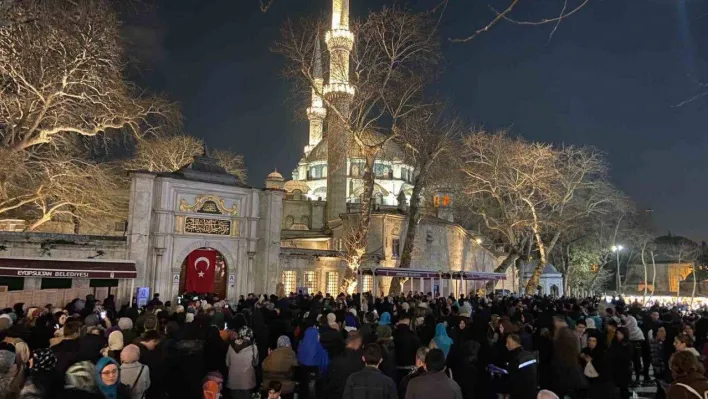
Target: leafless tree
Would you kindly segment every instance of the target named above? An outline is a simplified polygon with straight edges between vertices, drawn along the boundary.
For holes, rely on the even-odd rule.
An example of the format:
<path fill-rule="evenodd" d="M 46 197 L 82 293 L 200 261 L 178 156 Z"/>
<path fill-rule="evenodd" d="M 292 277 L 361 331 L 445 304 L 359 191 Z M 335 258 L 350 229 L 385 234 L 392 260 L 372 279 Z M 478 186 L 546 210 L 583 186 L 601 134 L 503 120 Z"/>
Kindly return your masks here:
<path fill-rule="evenodd" d="M 375 160 L 382 155 L 382 151 L 398 134 L 403 118 L 422 107 L 421 94 L 424 86 L 436 73 L 435 67 L 440 59 L 439 42 L 434 33 L 435 23 L 427 15 L 396 8 L 385 7 L 379 11 L 370 12 L 364 20 L 351 22 L 349 26 L 355 38 L 349 60 L 337 59 L 330 63 L 328 54 L 316 55 L 322 35 L 327 29 L 326 24 L 319 20 L 290 21 L 282 28 L 283 38 L 274 45 L 274 51 L 283 55 L 288 63 L 283 74 L 295 82 L 297 92 L 304 98 L 308 98 L 314 93 L 322 98 L 327 111 L 329 130 L 341 132 L 338 138 L 328 133 L 326 140 L 340 140 L 339 148 L 343 148 L 342 152 L 349 154 L 352 147 L 357 157 L 364 160 L 363 177 L 363 191 L 357 228 L 352 230 L 346 260 L 349 266 L 343 284 L 351 288 L 356 279 L 355 272 L 365 251 L 370 220 L 375 176 L 373 170 Z M 314 63 L 320 58 L 331 66 L 329 76 L 348 77 L 353 90 L 351 97 L 344 101 L 338 96 L 331 96 L 324 92 L 322 81 L 317 75 L 318 69 Z"/>
<path fill-rule="evenodd" d="M 457 170 L 444 168 L 450 166 L 450 162 L 441 162 L 461 139 L 464 128 L 462 120 L 458 117 L 450 114 L 442 106 L 424 108 L 404 119 L 395 141 L 402 147 L 411 163 L 415 168 L 415 176 L 413 180 L 413 186 L 407 210 L 407 225 L 403 248 L 401 252 L 399 267 L 404 268 L 410 267 L 415 241 L 417 226 L 421 217 L 421 197 L 427 188 L 443 185 L 447 178 Z M 398 293 L 401 288 L 400 279 L 393 278 L 389 292 Z M 431 181 L 436 176 L 440 177 L 440 182 Z"/>

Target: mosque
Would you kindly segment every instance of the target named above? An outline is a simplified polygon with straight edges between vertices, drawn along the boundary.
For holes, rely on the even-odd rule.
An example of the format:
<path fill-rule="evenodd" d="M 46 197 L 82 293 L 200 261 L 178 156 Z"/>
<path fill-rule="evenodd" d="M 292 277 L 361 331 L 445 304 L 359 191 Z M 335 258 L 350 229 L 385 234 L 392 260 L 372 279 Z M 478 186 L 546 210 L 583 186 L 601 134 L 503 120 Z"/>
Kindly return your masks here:
<path fill-rule="evenodd" d="M 347 265 L 342 256 L 349 226 L 356 222 L 363 188 L 362 176 L 364 159 L 354 143 L 346 143 L 346 157 L 332 157 L 343 140 L 329 140 L 344 134 L 329 119 L 330 115 L 321 97 L 313 91 L 310 107 L 306 111 L 309 121 L 309 141 L 289 181 L 276 171 L 268 175 L 263 188 L 250 187 L 225 171 L 206 153 L 176 172 L 162 173 L 135 171 L 131 173 L 130 205 L 127 226 L 121 236 L 112 236 L 0 232 L 0 242 L 5 251 L 0 258 L 0 302 L 16 300 L 9 295 L 43 295 L 42 300 L 50 301 L 47 292 L 37 294 L 38 290 L 75 290 L 68 294 L 59 294 L 54 303 L 80 292 L 91 292 L 100 296 L 111 292 L 123 300 L 159 292 L 164 299 L 174 298 L 187 290 L 189 279 L 201 278 L 204 271 L 213 274 L 212 291 L 231 300 L 248 293 L 285 293 L 298 291 L 339 293 Z M 422 216 L 418 225 L 411 268 L 417 273 L 405 274 L 385 270 L 397 267 L 407 227 L 407 205 L 411 195 L 415 167 L 407 163 L 403 151 L 392 141 L 384 147 L 384 156 L 375 162 L 374 206 L 365 255 L 356 290 L 387 294 L 393 276 L 404 276 L 403 290 L 461 294 L 482 287 L 486 280 L 503 277 L 491 274 L 498 263 L 497 256 L 485 246 L 478 233 L 466 229 L 454 220 L 454 198 L 450 192 L 423 192 Z M 332 0 L 332 27 L 323 37 L 330 59 L 346 60 L 344 67 L 331 65 L 327 74 L 319 56 L 315 60 L 315 82 L 324 94 L 346 102 L 356 94 L 349 81 L 349 57 L 355 38 L 349 27 L 349 0 Z M 192 268 L 201 270 L 198 277 L 190 272 Z M 195 251 L 204 256 L 194 259 Z"/>

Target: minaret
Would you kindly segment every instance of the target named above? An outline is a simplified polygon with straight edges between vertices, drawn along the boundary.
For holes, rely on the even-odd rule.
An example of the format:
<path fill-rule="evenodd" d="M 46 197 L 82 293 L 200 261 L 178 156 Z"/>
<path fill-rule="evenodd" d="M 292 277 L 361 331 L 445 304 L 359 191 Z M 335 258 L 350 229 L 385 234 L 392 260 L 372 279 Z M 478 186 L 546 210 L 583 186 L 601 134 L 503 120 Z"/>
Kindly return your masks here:
<path fill-rule="evenodd" d="M 305 156 L 309 155 L 313 148 L 322 140 L 323 130 L 323 124 L 326 114 L 326 110 L 323 105 L 323 100 L 321 96 L 324 86 L 323 72 L 319 34 L 315 46 L 313 68 L 314 87 L 312 90 L 312 96 L 311 105 L 307 110 L 307 114 L 309 122 L 309 144 L 304 148 Z"/>
<path fill-rule="evenodd" d="M 332 0 L 332 19 L 331 30 L 326 33 L 326 43 L 330 54 L 329 77 L 329 82 L 324 88 L 324 93 L 332 109 L 327 109 L 327 135 L 328 155 L 326 220 L 330 221 L 338 219 L 339 215 L 346 212 L 347 178 L 347 151 L 350 140 L 350 133 L 346 123 L 341 119 L 349 117 L 351 101 L 354 94 L 354 89 L 349 83 L 349 73 L 350 53 L 353 47 L 354 36 L 349 29 L 349 0 Z"/>

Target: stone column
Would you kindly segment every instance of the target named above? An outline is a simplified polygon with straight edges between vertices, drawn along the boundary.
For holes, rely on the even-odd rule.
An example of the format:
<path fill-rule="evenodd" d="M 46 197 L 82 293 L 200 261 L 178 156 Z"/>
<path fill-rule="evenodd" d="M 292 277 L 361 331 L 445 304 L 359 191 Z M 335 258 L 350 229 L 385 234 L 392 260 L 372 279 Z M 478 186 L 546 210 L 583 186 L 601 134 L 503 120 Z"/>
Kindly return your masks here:
<path fill-rule="evenodd" d="M 271 190 L 267 189 L 259 193 L 258 200 L 258 223 L 257 234 L 258 240 L 254 248 L 249 248 L 249 254 L 254 253 L 256 257 L 248 264 L 253 273 L 249 279 L 249 283 L 252 288 L 260 292 L 274 292 L 277 279 L 276 272 L 279 268 L 280 256 L 281 232 L 280 226 L 282 215 L 284 192 L 280 190 Z"/>
<path fill-rule="evenodd" d="M 348 173 L 347 168 L 347 150 L 350 143 L 350 135 L 340 117 L 333 111 L 327 111 L 327 124 L 328 128 L 327 137 L 327 192 L 325 217 L 327 222 L 339 219 L 339 214 L 346 213 L 347 177 Z M 330 93 L 330 100 L 339 113 L 343 115 L 348 115 L 350 99 L 348 95 L 340 93 Z"/>
<path fill-rule="evenodd" d="M 154 191 L 155 175 L 144 173 L 133 173 L 131 177 L 131 182 L 128 221 L 128 230 L 127 234 L 128 240 L 128 257 L 136 262 L 137 276 L 135 283 L 136 287 L 146 286 L 148 283 L 148 271 L 152 264 L 151 235 L 151 223 Z"/>

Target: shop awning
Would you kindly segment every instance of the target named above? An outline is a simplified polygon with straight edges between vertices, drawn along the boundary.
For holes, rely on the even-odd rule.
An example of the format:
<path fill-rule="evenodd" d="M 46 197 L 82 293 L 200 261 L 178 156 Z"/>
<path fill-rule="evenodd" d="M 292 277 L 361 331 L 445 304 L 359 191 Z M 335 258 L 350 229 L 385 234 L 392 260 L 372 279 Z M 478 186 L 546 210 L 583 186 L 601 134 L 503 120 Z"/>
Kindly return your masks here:
<path fill-rule="evenodd" d="M 0 276 L 23 277 L 60 278 L 118 279 L 133 279 L 137 277 L 135 261 L 127 260 L 71 259 L 62 259 L 27 257 L 0 257 Z"/>

